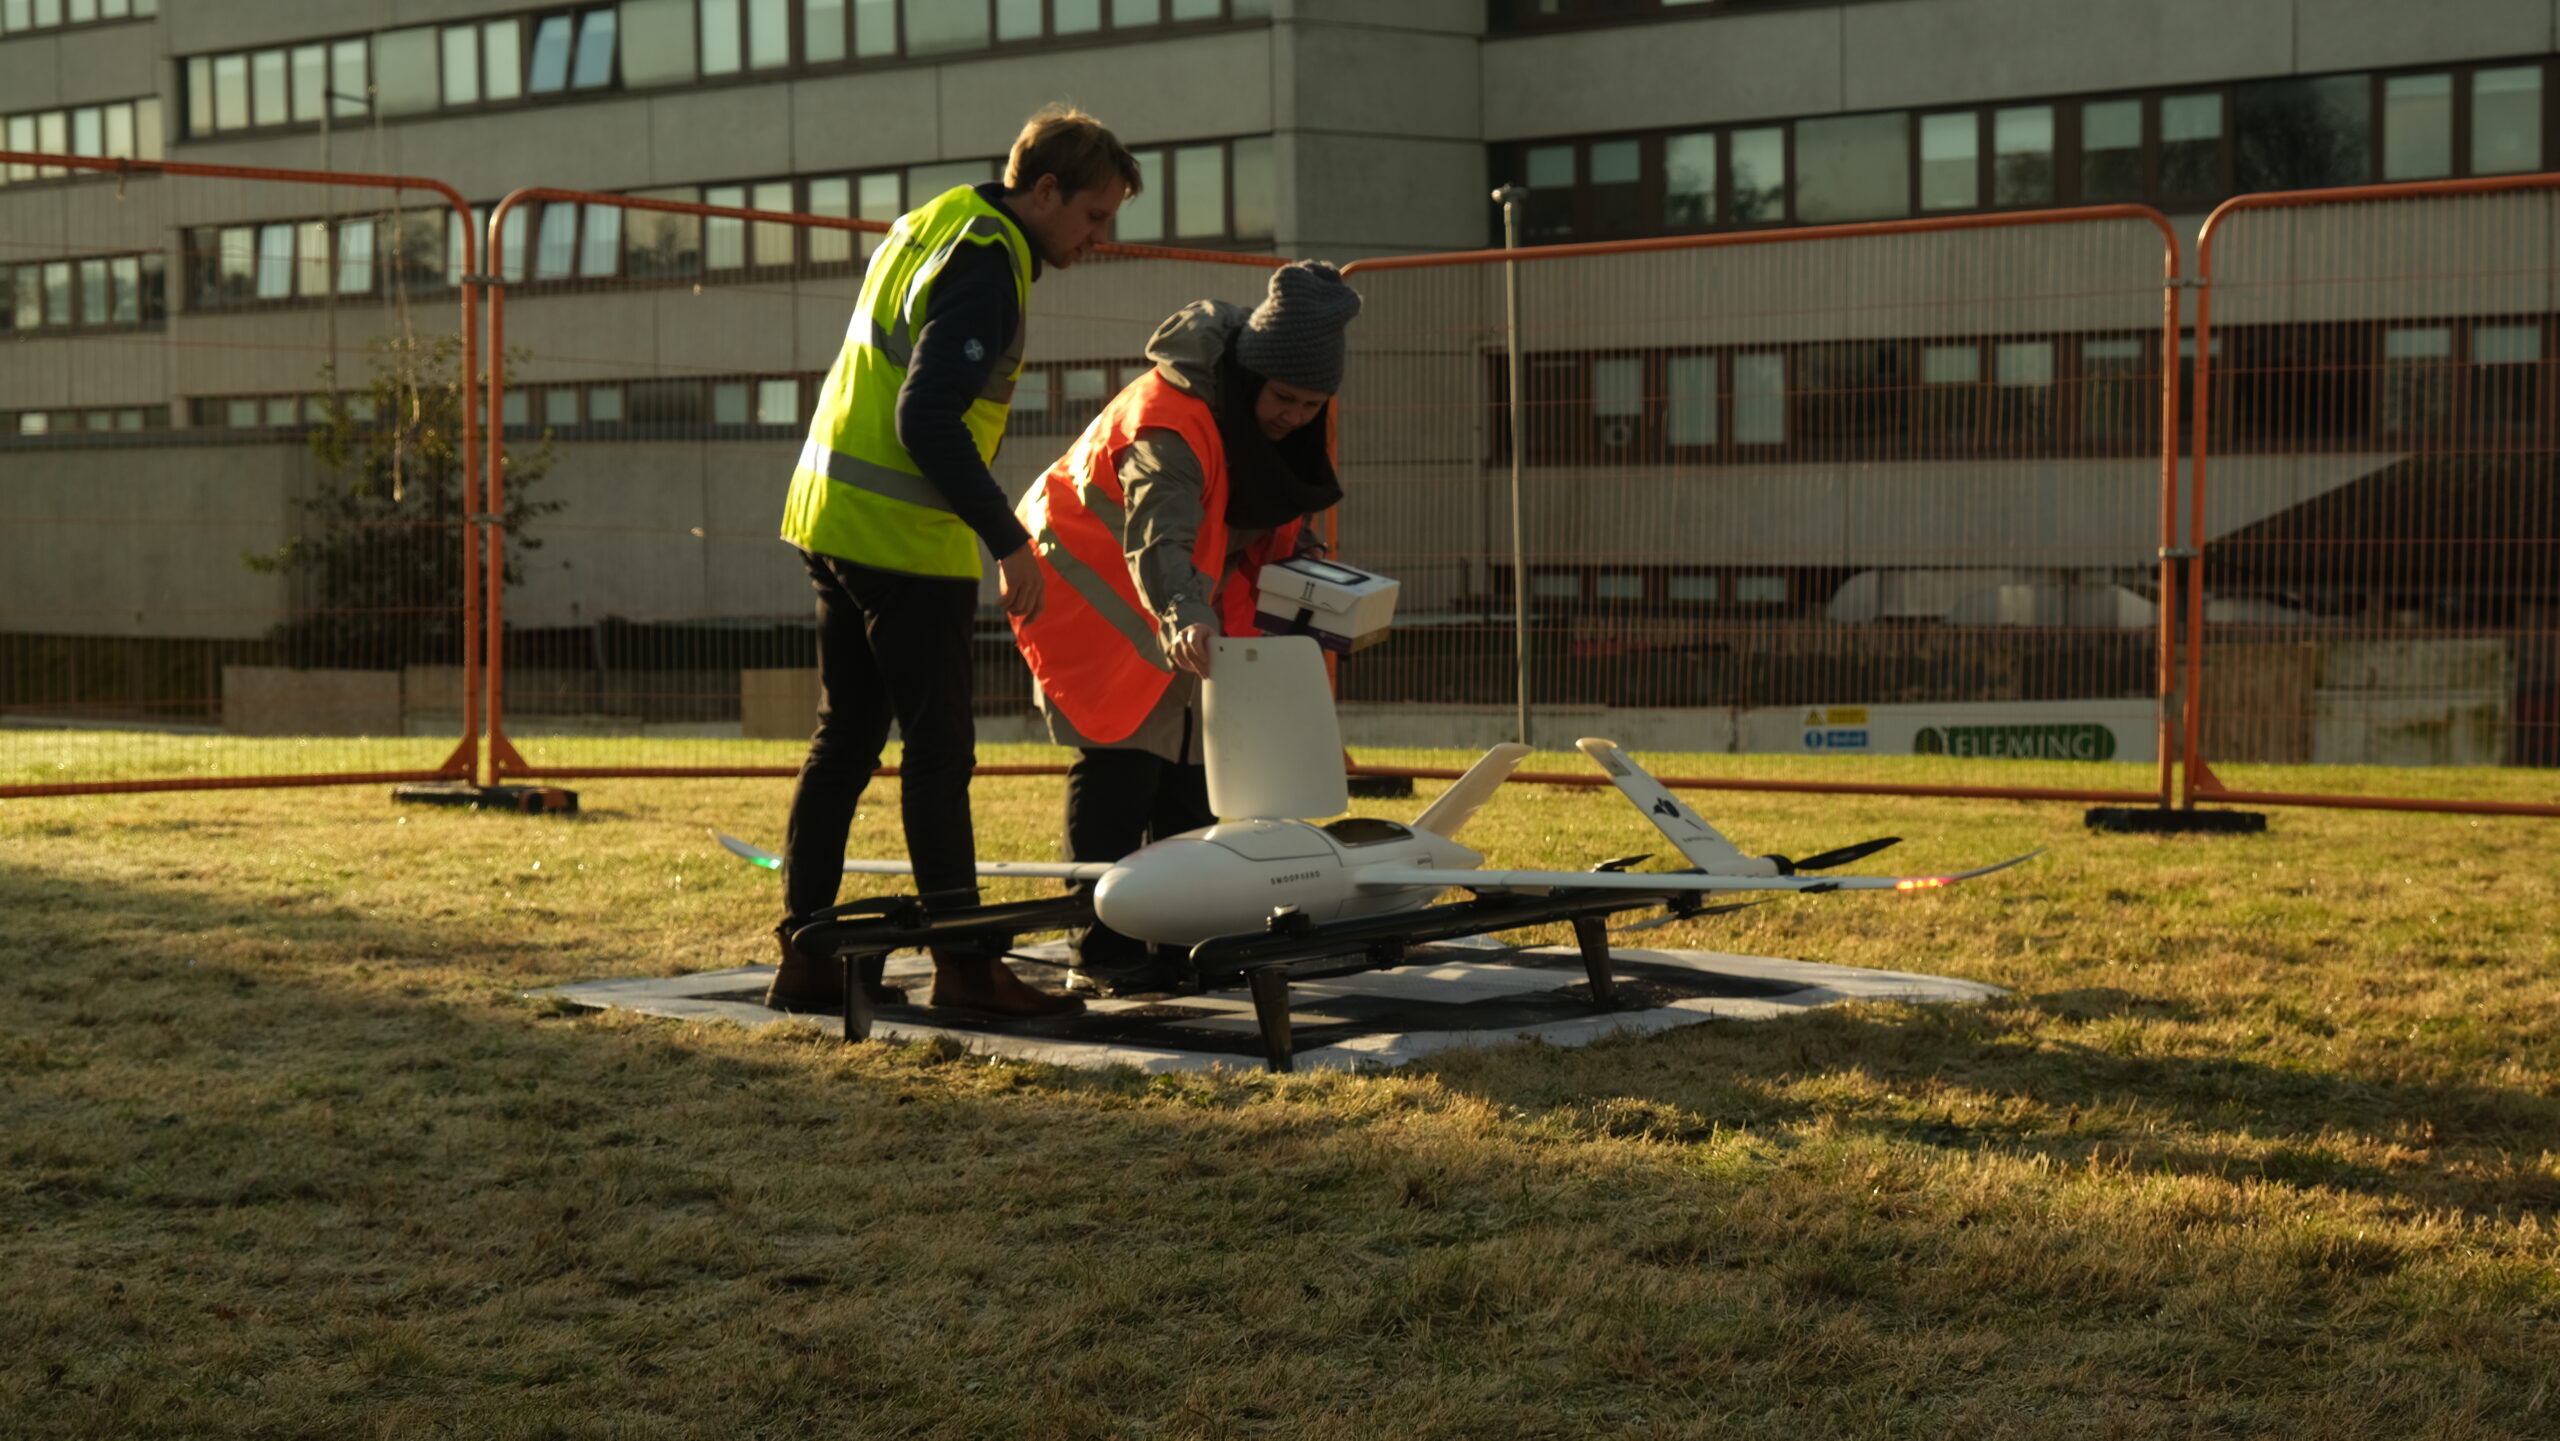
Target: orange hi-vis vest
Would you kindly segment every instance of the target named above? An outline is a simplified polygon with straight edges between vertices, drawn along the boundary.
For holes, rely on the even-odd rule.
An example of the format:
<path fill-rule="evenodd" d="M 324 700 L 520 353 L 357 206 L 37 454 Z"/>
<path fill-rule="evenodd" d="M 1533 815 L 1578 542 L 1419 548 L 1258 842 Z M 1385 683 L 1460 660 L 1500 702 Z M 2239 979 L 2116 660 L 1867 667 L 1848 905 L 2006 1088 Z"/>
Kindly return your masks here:
<path fill-rule="evenodd" d="M 1224 513 L 1228 477 L 1222 441 L 1208 405 L 1149 370 L 1119 393 L 1064 456 L 1039 479 L 1017 508 L 1044 573 L 1044 606 L 1036 621 L 1013 620 L 1018 643 L 1049 705 L 1057 707 L 1079 734 L 1100 744 L 1121 741 L 1138 729 L 1173 681 L 1155 617 L 1142 603 L 1125 553 L 1126 503 L 1117 472 L 1121 457 L 1143 429 L 1163 429 L 1181 435 L 1201 464 L 1203 517 L 1191 558 L 1196 570 L 1219 581 L 1213 600 L 1224 636 L 1252 636 L 1259 572 L 1266 562 L 1292 553 L 1300 521 L 1281 526 L 1246 550 L 1234 572 L 1225 574 L 1228 534 Z"/>

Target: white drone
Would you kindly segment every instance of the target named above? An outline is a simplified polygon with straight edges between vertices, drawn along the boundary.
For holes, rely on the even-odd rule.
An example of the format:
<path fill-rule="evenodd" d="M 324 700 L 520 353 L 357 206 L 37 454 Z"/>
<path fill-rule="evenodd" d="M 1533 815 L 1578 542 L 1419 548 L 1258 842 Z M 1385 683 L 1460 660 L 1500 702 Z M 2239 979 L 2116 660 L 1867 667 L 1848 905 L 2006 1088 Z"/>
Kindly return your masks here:
<path fill-rule="evenodd" d="M 1316 643 L 1298 637 L 1219 641 L 1203 705 L 1212 809 L 1235 818 L 1155 842 L 1113 862 L 980 861 L 980 877 L 1050 879 L 1078 884 L 1074 900 L 929 910 L 932 899 L 890 898 L 839 908 L 800 946 L 845 955 L 883 955 L 894 946 L 980 934 L 997 936 L 1079 923 L 1079 907 L 1120 933 L 1153 943 L 1190 948 L 1198 983 L 1251 980 L 1276 1068 L 1287 1068 L 1285 983 L 1292 966 L 1313 962 L 1335 970 L 1399 964 L 1413 943 L 1572 921 L 1599 1001 L 1611 999 L 1605 924 L 1610 915 L 1662 905 L 1665 921 L 1707 913 L 1710 898 L 1736 892 L 1926 891 L 2005 869 L 2038 853 L 1947 875 L 1831 876 L 1810 874 L 1855 861 L 1898 842 L 1886 837 L 1803 858 L 1745 854 L 1610 741 L 1587 737 L 1576 744 L 1689 862 L 1686 869 L 1633 872 L 1642 855 L 1605 861 L 1590 871 L 1484 870 L 1482 855 L 1455 837 L 1532 748 L 1497 744 L 1409 824 L 1358 816 L 1317 823 L 1299 817 L 1339 815 L 1349 804 L 1338 733 Z M 847 873 L 912 875 L 906 860 L 847 859 Z M 778 869 L 780 857 L 723 834 L 722 846 L 760 865 Z M 1453 888 L 1473 893 L 1470 901 L 1438 904 Z"/>

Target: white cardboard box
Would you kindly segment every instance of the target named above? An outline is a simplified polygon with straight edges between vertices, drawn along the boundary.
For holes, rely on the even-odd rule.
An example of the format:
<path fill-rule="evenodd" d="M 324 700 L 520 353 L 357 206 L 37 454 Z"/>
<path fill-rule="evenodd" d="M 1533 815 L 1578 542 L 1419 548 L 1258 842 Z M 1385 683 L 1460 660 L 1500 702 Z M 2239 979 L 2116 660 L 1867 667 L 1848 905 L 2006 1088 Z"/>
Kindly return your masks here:
<path fill-rule="evenodd" d="M 1261 573 L 1255 624 L 1268 635 L 1311 634 L 1323 648 L 1341 653 L 1352 653 L 1384 639 L 1389 630 L 1399 586 L 1394 580 L 1334 561 L 1312 557 L 1298 557 L 1266 566 Z"/>

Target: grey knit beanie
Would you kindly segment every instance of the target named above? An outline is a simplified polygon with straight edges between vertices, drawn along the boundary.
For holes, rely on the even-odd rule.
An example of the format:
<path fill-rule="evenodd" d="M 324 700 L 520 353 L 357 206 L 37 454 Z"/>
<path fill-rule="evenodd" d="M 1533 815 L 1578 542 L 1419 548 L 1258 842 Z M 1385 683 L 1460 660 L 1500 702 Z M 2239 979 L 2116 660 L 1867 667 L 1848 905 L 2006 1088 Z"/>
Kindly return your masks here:
<path fill-rule="evenodd" d="M 1236 362 L 1264 379 L 1330 395 L 1339 391 L 1345 365 L 1345 325 L 1361 311 L 1361 296 L 1350 288 L 1335 265 L 1320 261 L 1301 261 L 1273 271 L 1266 298 L 1253 312 L 1235 342 Z"/>

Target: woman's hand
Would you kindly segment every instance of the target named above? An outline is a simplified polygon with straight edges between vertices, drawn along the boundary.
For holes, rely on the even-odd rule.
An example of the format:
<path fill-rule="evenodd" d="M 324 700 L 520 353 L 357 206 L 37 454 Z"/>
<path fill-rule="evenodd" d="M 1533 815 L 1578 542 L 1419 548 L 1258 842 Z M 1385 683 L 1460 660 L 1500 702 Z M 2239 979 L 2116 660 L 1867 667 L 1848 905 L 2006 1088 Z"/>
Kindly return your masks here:
<path fill-rule="evenodd" d="M 1205 679 L 1209 677 L 1214 643 L 1219 634 L 1208 625 L 1194 623 L 1178 632 L 1171 648 L 1171 658 L 1177 669 Z"/>

